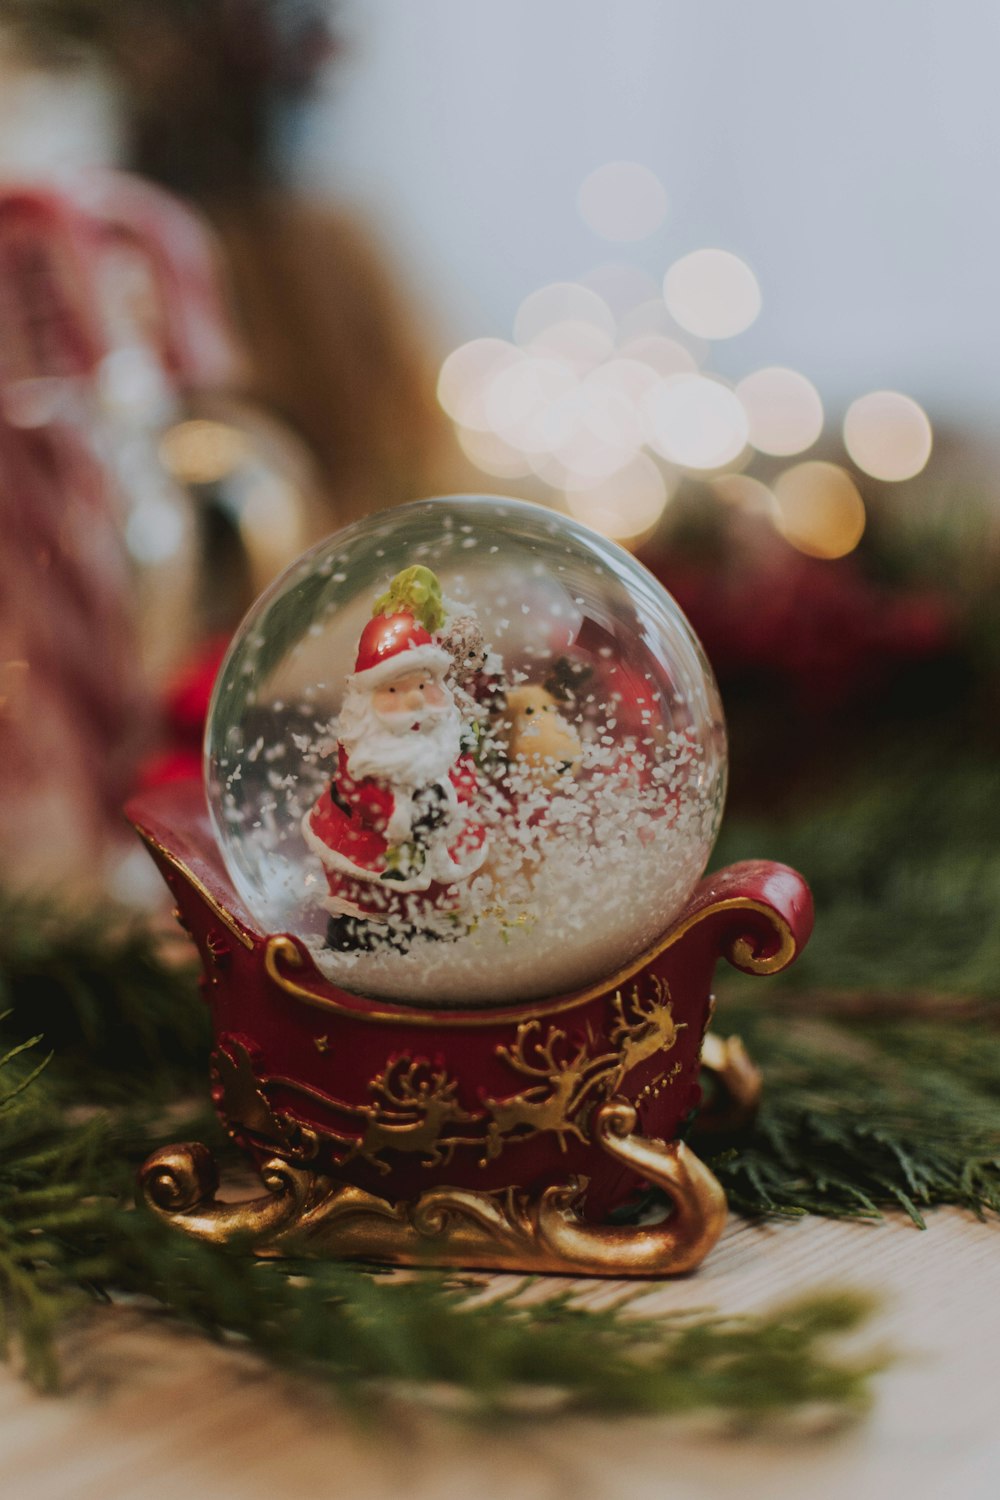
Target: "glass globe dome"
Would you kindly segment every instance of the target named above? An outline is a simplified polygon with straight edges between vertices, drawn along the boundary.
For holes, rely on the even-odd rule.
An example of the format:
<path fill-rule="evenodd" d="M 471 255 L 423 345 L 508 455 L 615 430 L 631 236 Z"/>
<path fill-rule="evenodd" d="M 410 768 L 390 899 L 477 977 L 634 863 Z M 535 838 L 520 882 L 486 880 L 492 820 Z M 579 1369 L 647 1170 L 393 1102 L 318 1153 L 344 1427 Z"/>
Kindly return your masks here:
<path fill-rule="evenodd" d="M 259 599 L 234 638 L 215 687 L 206 737 L 205 778 L 212 819 L 227 869 L 250 914 L 265 932 L 291 932 L 307 945 L 325 976 L 348 990 L 420 1006 L 487 1007 L 565 993 L 605 979 L 656 941 L 683 906 L 704 869 L 721 819 L 726 777 L 725 733 L 717 688 L 699 644 L 675 601 L 629 553 L 562 515 L 535 505 L 493 497 L 454 497 L 416 503 L 364 519 L 309 550 Z"/>

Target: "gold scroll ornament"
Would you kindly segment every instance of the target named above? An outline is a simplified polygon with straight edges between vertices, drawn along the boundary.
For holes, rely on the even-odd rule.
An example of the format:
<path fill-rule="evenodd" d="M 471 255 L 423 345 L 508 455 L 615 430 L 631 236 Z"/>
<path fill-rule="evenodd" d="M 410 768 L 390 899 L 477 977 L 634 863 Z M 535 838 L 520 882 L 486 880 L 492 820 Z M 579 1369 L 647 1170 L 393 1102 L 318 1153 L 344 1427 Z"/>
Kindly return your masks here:
<path fill-rule="evenodd" d="M 537 1273 L 665 1276 L 689 1271 L 700 1263 L 718 1240 L 727 1215 L 723 1190 L 713 1175 L 683 1143 L 648 1140 L 635 1134 L 636 1110 L 623 1100 L 609 1100 L 597 1106 L 590 1125 L 593 1144 L 664 1192 L 670 1204 L 670 1214 L 658 1223 L 633 1226 L 590 1224 L 577 1211 L 586 1183 L 581 1178 L 531 1194 L 513 1188 L 495 1193 L 444 1187 L 429 1190 L 412 1203 L 394 1204 L 356 1187 L 340 1183 L 276 1158 L 260 1169 L 267 1194 L 243 1203 L 219 1202 L 217 1169 L 209 1151 L 199 1144 L 178 1145 L 153 1153 L 140 1172 L 140 1198 L 154 1213 L 195 1238 L 221 1244 L 240 1237 L 262 1256 L 289 1253 L 382 1261 L 401 1265 L 428 1264 Z"/>

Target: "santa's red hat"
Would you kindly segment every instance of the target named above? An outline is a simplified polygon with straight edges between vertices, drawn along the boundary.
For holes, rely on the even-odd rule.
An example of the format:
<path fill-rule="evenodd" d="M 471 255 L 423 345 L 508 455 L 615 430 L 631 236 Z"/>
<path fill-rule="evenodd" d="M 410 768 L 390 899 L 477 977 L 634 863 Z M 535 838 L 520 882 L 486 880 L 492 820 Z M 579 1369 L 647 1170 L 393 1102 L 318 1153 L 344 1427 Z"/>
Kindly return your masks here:
<path fill-rule="evenodd" d="M 431 635 L 409 611 L 401 611 L 388 615 L 376 615 L 366 626 L 360 638 L 354 674 L 347 680 L 350 686 L 372 688 L 403 674 L 419 670 L 428 670 L 441 677 L 448 668 L 452 659 L 444 649 L 434 644 Z"/>

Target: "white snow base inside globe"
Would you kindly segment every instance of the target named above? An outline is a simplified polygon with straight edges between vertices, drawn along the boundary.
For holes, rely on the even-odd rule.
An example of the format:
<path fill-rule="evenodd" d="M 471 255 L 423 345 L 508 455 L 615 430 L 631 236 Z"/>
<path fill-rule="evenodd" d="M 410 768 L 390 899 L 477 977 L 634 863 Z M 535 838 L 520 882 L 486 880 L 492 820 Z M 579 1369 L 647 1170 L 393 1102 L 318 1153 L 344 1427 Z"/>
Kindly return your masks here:
<path fill-rule="evenodd" d="M 404 953 L 391 948 L 369 953 L 333 954 L 320 943 L 309 943 L 318 967 L 330 978 L 355 990 L 383 994 L 402 985 L 414 1001 L 469 1007 L 568 992 L 609 974 L 654 943 L 681 907 L 702 871 L 704 846 L 715 816 L 713 807 L 697 795 L 683 794 L 665 812 L 664 794 L 699 754 L 688 742 L 657 762 L 648 785 L 639 784 L 647 759 L 637 755 L 626 774 L 601 765 L 608 757 L 598 745 L 587 750 L 577 776 L 553 793 L 538 787 L 530 773 L 505 778 L 516 805 L 496 797 L 489 822 L 488 854 L 483 868 L 459 891 L 460 907 L 452 914 L 429 915 L 413 902 L 412 926 L 428 930 L 409 939 Z"/>

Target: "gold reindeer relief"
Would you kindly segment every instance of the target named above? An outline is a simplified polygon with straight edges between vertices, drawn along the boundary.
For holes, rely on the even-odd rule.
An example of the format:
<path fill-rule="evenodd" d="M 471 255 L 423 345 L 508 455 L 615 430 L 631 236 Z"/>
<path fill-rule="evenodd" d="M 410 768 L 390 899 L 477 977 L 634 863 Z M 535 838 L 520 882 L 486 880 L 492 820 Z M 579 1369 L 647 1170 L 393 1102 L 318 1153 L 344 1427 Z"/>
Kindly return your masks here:
<path fill-rule="evenodd" d="M 611 1092 L 618 1088 L 626 1075 L 642 1063 L 661 1052 L 669 1051 L 675 1045 L 678 1033 L 688 1024 L 674 1021 L 669 988 L 665 981 L 654 975 L 650 980 L 652 995 L 640 996 L 638 985 L 634 986 L 627 1002 L 618 990 L 611 1004 L 618 1021 L 611 1033 L 611 1041 L 619 1050 L 618 1068 Z"/>
<path fill-rule="evenodd" d="M 519 1026 L 514 1046 L 497 1046 L 496 1054 L 522 1075 L 537 1078 L 540 1082 L 523 1092 L 504 1100 L 486 1098 L 483 1102 L 490 1116 L 487 1132 L 484 1165 L 499 1154 L 508 1135 L 522 1130 L 530 1134 L 545 1131 L 556 1132 L 561 1150 L 566 1150 L 566 1136 L 573 1135 L 583 1142 L 588 1140 L 577 1117 L 592 1090 L 607 1079 L 617 1059 L 614 1054 L 592 1059 L 584 1042 L 572 1057 L 564 1055 L 568 1038 L 562 1030 L 551 1028 L 545 1041 L 540 1038 L 540 1021 L 533 1020 Z"/>
<path fill-rule="evenodd" d="M 482 1101 L 489 1115 L 483 1165 L 500 1154 L 507 1137 L 554 1130 L 564 1151 L 569 1135 L 587 1143 L 582 1117 L 596 1097 L 611 1098 L 631 1071 L 659 1053 L 671 1050 L 685 1024 L 674 1022 L 669 986 L 654 975 L 650 993 L 642 996 L 636 984 L 627 998 L 617 991 L 611 1004 L 616 1021 L 609 1037 L 614 1050 L 593 1057 L 585 1040 L 574 1053 L 563 1030 L 551 1028 L 543 1042 L 538 1019 L 520 1025 L 513 1047 L 500 1045 L 495 1052 L 521 1075 L 539 1079 L 533 1087 L 505 1100 L 486 1098 Z M 592 1047 L 595 1039 L 588 1023 L 587 1037 Z"/>
<path fill-rule="evenodd" d="M 234 1038 L 224 1038 L 223 1043 L 212 1056 L 212 1073 L 221 1095 L 221 1103 L 231 1136 L 239 1129 L 266 1139 L 286 1143 L 284 1130 L 259 1084 L 246 1045 Z"/>
<path fill-rule="evenodd" d="M 224 1114 L 232 1124 L 270 1141 L 293 1160 L 315 1158 L 323 1138 L 347 1147 L 342 1164 L 361 1156 L 386 1175 L 391 1169 L 385 1152 L 419 1155 L 425 1168 L 450 1162 L 457 1146 L 478 1147 L 482 1167 L 498 1157 L 509 1139 L 522 1140 L 542 1132 L 555 1132 L 562 1152 L 571 1137 L 586 1145 L 588 1116 L 594 1104 L 611 1098 L 634 1068 L 671 1049 L 685 1023 L 674 1022 L 669 987 L 655 976 L 644 995 L 636 984 L 626 996 L 619 990 L 612 999 L 612 1024 L 606 1045 L 614 1050 L 597 1052 L 602 1040 L 588 1023 L 583 1041 L 571 1041 L 566 1032 L 533 1019 L 519 1025 L 513 1044 L 497 1046 L 496 1055 L 521 1077 L 533 1080 L 531 1086 L 506 1099 L 483 1097 L 481 1109 L 471 1114 L 457 1101 L 457 1081 L 427 1061 L 404 1054 L 392 1060 L 367 1086 L 374 1102 L 356 1106 L 291 1078 L 258 1078 L 245 1048 L 234 1038 L 215 1055 L 216 1076 L 224 1098 Z M 359 1134 L 344 1135 L 331 1127 L 308 1126 L 273 1109 L 267 1094 L 274 1087 L 289 1088 L 357 1120 Z M 677 1066 L 645 1085 L 641 1098 L 654 1097 L 676 1077 Z M 458 1134 L 454 1126 L 474 1126 L 474 1133 Z"/>
<path fill-rule="evenodd" d="M 394 1060 L 369 1083 L 369 1091 L 376 1095 L 376 1101 L 359 1112 L 366 1121 L 362 1138 L 354 1144 L 345 1161 L 360 1155 L 373 1162 L 383 1174 L 390 1172 L 389 1164 L 380 1159 L 380 1153 L 387 1149 L 410 1153 L 421 1153 L 427 1167 L 450 1161 L 456 1145 L 473 1143 L 466 1137 L 446 1137 L 442 1133 L 445 1124 L 470 1122 L 479 1117 L 465 1111 L 455 1097 L 457 1085 L 444 1070 L 432 1071 L 429 1064 L 405 1055 Z"/>
<path fill-rule="evenodd" d="M 246 1045 L 234 1038 L 226 1038 L 212 1057 L 212 1073 L 220 1092 L 222 1109 L 228 1134 L 234 1139 L 242 1132 L 275 1144 L 293 1160 L 305 1162 L 313 1159 L 318 1153 L 320 1142 L 317 1132 L 288 1115 L 274 1110 L 255 1071 Z"/>

